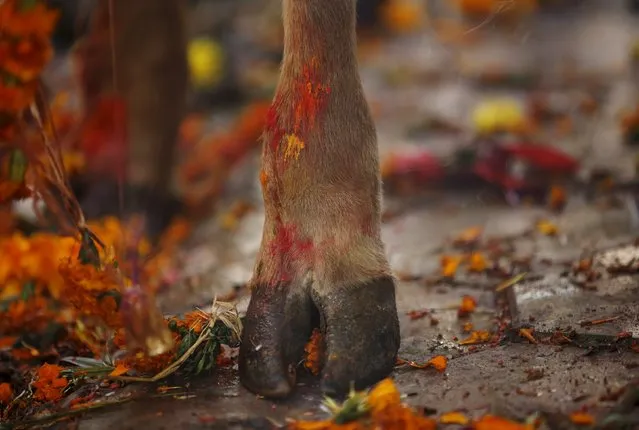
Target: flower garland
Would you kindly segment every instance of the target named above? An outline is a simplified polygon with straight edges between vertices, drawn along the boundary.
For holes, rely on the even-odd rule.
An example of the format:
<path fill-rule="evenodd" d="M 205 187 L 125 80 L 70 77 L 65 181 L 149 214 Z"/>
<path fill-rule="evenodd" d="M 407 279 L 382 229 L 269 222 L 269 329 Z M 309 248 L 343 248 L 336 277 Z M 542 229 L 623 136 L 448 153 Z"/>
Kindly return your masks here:
<path fill-rule="evenodd" d="M 42 0 L 3 0 L 0 4 L 0 204 L 27 197 L 30 193 L 25 183 L 28 167 L 26 156 L 17 144 L 17 140 L 23 137 L 25 132 L 21 127 L 25 120 L 25 114 L 34 101 L 39 87 L 39 78 L 44 68 L 54 55 L 50 39 L 59 15 L 57 11 L 49 9 Z"/>

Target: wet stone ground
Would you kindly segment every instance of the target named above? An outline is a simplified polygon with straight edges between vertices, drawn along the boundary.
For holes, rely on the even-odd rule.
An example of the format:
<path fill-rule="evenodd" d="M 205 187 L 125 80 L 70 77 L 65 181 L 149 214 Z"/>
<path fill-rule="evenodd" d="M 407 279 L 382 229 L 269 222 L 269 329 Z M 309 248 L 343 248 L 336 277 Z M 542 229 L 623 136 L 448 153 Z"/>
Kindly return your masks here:
<path fill-rule="evenodd" d="M 519 420 L 539 411 L 546 416 L 549 428 L 570 428 L 563 415 L 586 405 L 591 411 L 604 414 L 618 402 L 616 393 L 630 381 L 639 377 L 639 354 L 631 350 L 626 340 L 617 339 L 622 331 L 639 338 L 639 285 L 636 275 L 622 275 L 600 280 L 586 290 L 567 277 L 564 261 L 578 261 L 585 249 L 618 249 L 620 243 L 632 243 L 628 217 L 623 210 L 598 211 L 584 205 L 570 204 L 565 213 L 555 219 L 561 235 L 552 238 L 536 234 L 524 236 L 544 209 L 513 209 L 502 206 L 486 207 L 443 208 L 443 201 L 421 209 L 412 209 L 388 222 L 383 230 L 393 266 L 400 278 L 421 278 L 416 281 L 400 281 L 397 290 L 403 340 L 399 356 L 407 360 L 423 362 L 436 355 L 444 355 L 450 359 L 444 374 L 431 369 L 398 368 L 393 376 L 409 404 L 434 413 L 461 409 L 473 415 L 491 412 Z M 258 398 L 240 387 L 235 371 L 227 370 L 222 373 L 189 381 L 170 381 L 183 388 L 176 397 L 155 398 L 127 404 L 83 419 L 79 428 L 100 429 L 122 422 L 125 428 L 275 428 L 285 424 L 287 418 L 323 417 L 319 406 L 321 397 L 313 379 L 303 380 L 293 398 L 286 402 L 273 402 Z M 515 322 L 500 344 L 460 346 L 457 340 L 466 338 L 462 325 L 469 320 L 476 330 L 496 330 L 495 318 L 499 315 L 498 296 L 494 291 L 500 280 L 483 275 L 467 275 L 462 269 L 454 281 L 430 281 L 439 271 L 439 257 L 447 237 L 475 225 L 483 226 L 486 235 L 518 237 L 512 241 L 520 254 L 534 253 L 535 257 L 527 279 L 509 289 Z M 227 270 L 211 269 L 217 281 L 203 285 L 227 285 L 219 290 L 208 289 L 192 301 L 201 303 L 214 294 L 226 294 L 233 284 L 248 277 L 252 262 L 245 235 L 258 234 L 262 225 L 258 211 L 244 219 L 239 231 L 230 240 L 236 247 L 221 246 L 225 253 L 246 251 L 246 258 L 235 260 L 235 267 L 221 259 L 219 264 Z M 457 308 L 463 294 L 477 298 L 478 309 L 467 319 L 458 319 Z M 203 245 L 192 250 L 194 258 L 215 260 L 216 252 Z M 516 333 L 519 327 L 532 327 L 535 338 L 546 344 L 533 344 Z M 571 343 L 545 342 L 558 330 L 570 337 Z M 429 310 L 430 316 L 413 320 L 406 313 L 416 310 Z M 602 325 L 582 326 L 581 322 L 613 318 Z M 241 294 L 239 309 L 246 309 L 247 297 Z M 547 259 L 554 261 L 551 265 L 538 263 Z M 639 252 L 633 247 L 619 252 Z M 128 387 L 136 394 L 142 387 Z M 434 326 L 431 316 L 439 322 Z"/>
<path fill-rule="evenodd" d="M 489 203 L 476 193 L 432 193 L 409 199 L 386 197 L 386 208 L 397 214 L 384 223 L 383 234 L 391 263 L 400 281 L 396 292 L 402 330 L 401 358 L 422 362 L 438 354 L 450 358 L 446 372 L 400 366 L 393 375 L 408 403 L 431 413 L 462 410 L 473 416 L 489 412 L 521 420 L 538 411 L 546 417 L 546 429 L 572 428 L 564 415 L 585 406 L 595 415 L 606 416 L 619 402 L 619 389 L 639 377 L 639 354 L 630 348 L 632 338 L 639 338 L 639 277 L 632 273 L 608 274 L 606 268 L 639 257 L 639 248 L 633 245 L 636 234 L 626 208 L 600 207 L 574 195 L 561 215 L 552 215 L 544 208 L 527 207 L 511 208 L 502 203 Z M 639 30 L 636 22 L 621 14 L 617 2 L 593 2 L 568 20 L 543 16 L 505 38 L 487 32 L 487 40 L 474 48 L 445 49 L 428 34 L 385 44 L 378 55 L 364 64 L 362 72 L 369 101 L 383 107 L 377 120 L 382 154 L 399 147 L 427 147 L 436 152 L 449 151 L 456 141 L 446 135 L 415 139 L 405 137 L 411 110 L 416 118 L 434 111 L 468 127 L 471 105 L 489 93 L 472 85 L 473 70 L 491 65 L 532 70 L 563 91 L 568 84 L 559 82 L 555 72 L 569 56 L 578 71 L 597 71 L 605 108 L 597 121 L 582 121 L 573 135 L 549 141 L 580 157 L 585 166 L 610 166 L 620 173 L 628 171 L 628 153 L 621 145 L 615 113 L 634 97 L 626 62 L 629 43 Z M 150 392 L 141 399 L 81 418 L 79 429 L 121 428 L 192 429 L 275 428 L 285 425 L 287 418 L 325 417 L 319 406 L 321 397 L 313 379 L 303 380 L 292 400 L 277 403 L 258 398 L 240 387 L 233 369 L 191 381 L 175 380 L 176 396 L 154 397 L 154 387 L 131 386 L 126 389 L 135 394 Z M 248 281 L 260 239 L 263 216 L 256 176 L 258 159 L 251 156 L 238 170 L 228 186 L 228 197 L 220 210 L 239 199 L 255 202 L 257 209 L 243 218 L 234 233 L 223 230 L 217 217 L 202 226 L 183 256 L 187 275 L 199 281 L 177 286 L 162 298 L 166 312 L 179 312 L 204 303 Z M 483 274 L 468 274 L 462 268 L 453 282 L 438 279 L 441 256 L 450 252 L 450 239 L 471 226 L 482 226 L 484 238 L 508 239 L 510 258 L 530 259 L 527 277 L 498 295 L 494 290 L 504 279 Z M 410 81 L 399 88 L 384 80 L 384 64 L 407 68 L 416 73 L 430 68 L 443 76 L 434 85 Z M 470 321 L 476 330 L 497 331 L 499 319 L 505 316 L 513 320 L 502 342 L 460 347 L 458 340 L 467 337 L 462 324 Z M 586 283 L 571 272 L 571 265 L 588 256 L 605 276 Z M 457 308 L 464 294 L 477 299 L 478 309 L 467 320 L 458 319 Z M 534 229 L 538 218 L 549 218 L 558 228 L 557 236 L 545 236 Z M 427 309 L 429 316 L 411 320 L 407 312 Z M 246 309 L 248 297 L 242 289 L 237 302 L 240 310 Z M 536 344 L 518 334 L 521 328 L 530 328 Z M 520 98 L 523 93 L 512 90 L 507 94 Z M 445 70 L 459 70 L 447 78 Z M 565 338 L 549 340 L 559 332 Z M 579 80 L 570 84 L 580 90 Z M 588 323 L 597 320 L 609 320 L 600 324 Z"/>

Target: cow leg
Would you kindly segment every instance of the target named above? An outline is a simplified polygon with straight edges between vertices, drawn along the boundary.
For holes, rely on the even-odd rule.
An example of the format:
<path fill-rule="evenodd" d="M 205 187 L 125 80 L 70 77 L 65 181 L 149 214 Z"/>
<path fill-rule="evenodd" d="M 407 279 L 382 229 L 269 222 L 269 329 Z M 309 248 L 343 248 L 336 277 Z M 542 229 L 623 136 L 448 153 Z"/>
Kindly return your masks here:
<path fill-rule="evenodd" d="M 253 392 L 270 397 L 285 397 L 292 391 L 295 381 L 295 369 L 302 359 L 303 349 L 313 327 L 318 324 L 324 336 L 322 386 L 325 392 L 336 394 L 347 392 L 352 382 L 358 389 L 374 383 L 392 372 L 400 342 L 394 283 L 380 237 L 380 177 L 375 128 L 362 89 L 356 61 L 355 0 L 283 0 L 285 51 L 280 80 L 268 118 L 264 136 L 261 178 L 266 214 L 262 242 L 251 282 L 252 294 L 246 318 L 239 361 L 241 382 Z"/>
<path fill-rule="evenodd" d="M 147 229 L 152 233 L 157 233 L 165 226 L 176 207 L 176 200 L 171 197 L 175 151 L 179 128 L 185 106 L 188 76 L 183 12 L 179 0 L 100 0 L 94 15 L 91 30 L 83 42 L 79 51 L 83 70 L 81 78 L 85 106 L 89 114 L 104 96 L 115 95 L 123 99 L 125 114 L 123 142 L 126 151 L 124 187 L 124 212 L 141 213 L 147 217 Z M 90 188 L 83 205 L 89 217 L 117 213 L 120 199 L 119 185 L 115 179 L 97 178 Z"/>

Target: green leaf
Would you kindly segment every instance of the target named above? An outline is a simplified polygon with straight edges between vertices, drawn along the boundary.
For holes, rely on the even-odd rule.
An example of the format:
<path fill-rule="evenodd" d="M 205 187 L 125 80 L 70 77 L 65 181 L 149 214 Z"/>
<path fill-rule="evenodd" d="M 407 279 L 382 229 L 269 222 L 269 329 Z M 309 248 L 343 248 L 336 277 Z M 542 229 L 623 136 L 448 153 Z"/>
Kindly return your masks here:
<path fill-rule="evenodd" d="M 208 360 L 205 369 L 206 371 L 210 371 L 214 366 L 216 364 L 214 360 Z"/>
<path fill-rule="evenodd" d="M 351 393 L 341 406 L 341 408 L 334 414 L 333 421 L 337 424 L 345 424 L 349 422 L 355 421 L 365 416 L 369 413 L 370 408 L 366 401 L 366 396 L 361 393 Z"/>
<path fill-rule="evenodd" d="M 26 11 L 33 8 L 38 4 L 38 0 L 21 0 L 19 3 L 19 7 L 21 11 Z"/>
<path fill-rule="evenodd" d="M 9 180 L 12 182 L 19 183 L 24 180 L 27 168 L 28 162 L 26 157 L 22 151 L 18 149 L 14 149 L 10 154 L 9 159 Z"/>
<path fill-rule="evenodd" d="M 191 331 L 189 331 L 182 339 L 182 340 L 178 349 L 178 357 L 180 357 L 185 354 L 188 349 L 194 344 L 197 339 L 197 335 Z"/>
<path fill-rule="evenodd" d="M 12 299 L 8 299 L 1 301 L 0 302 L 0 312 L 7 312 L 9 309 L 12 303 L 16 302 L 16 299 L 14 298 L 10 298 Z"/>
<path fill-rule="evenodd" d="M 17 76 L 5 72 L 3 73 L 2 74 L 2 80 L 5 85 L 9 87 L 14 87 L 18 86 L 22 83 L 21 82 Z"/>
<path fill-rule="evenodd" d="M 108 366 L 101 360 L 92 358 L 77 356 L 73 356 L 71 357 L 61 358 L 60 361 L 63 362 L 78 366 L 80 368 L 86 369 L 89 368 L 103 368 L 110 371 L 112 370 L 112 366 Z"/>
<path fill-rule="evenodd" d="M 206 357 L 202 357 L 197 364 L 196 373 L 196 375 L 200 374 L 201 372 L 204 368 L 206 360 Z"/>
<path fill-rule="evenodd" d="M 36 285 L 34 281 L 30 281 L 26 283 L 23 286 L 20 297 L 22 301 L 26 301 L 33 297 L 35 294 L 35 289 Z"/>
<path fill-rule="evenodd" d="M 82 233 L 81 242 L 82 243 L 78 255 L 78 260 L 83 264 L 90 264 L 96 267 L 100 266 L 99 252 L 96 245 L 93 240 L 89 231 L 85 229 Z"/>

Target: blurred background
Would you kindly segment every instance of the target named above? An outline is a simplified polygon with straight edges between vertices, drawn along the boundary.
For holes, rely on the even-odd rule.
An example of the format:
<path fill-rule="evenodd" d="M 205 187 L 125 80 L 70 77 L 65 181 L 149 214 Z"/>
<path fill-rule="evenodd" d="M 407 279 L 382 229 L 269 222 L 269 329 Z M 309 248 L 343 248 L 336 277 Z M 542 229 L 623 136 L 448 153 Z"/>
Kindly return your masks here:
<path fill-rule="evenodd" d="M 442 211 L 457 207 L 460 227 L 479 217 L 494 218 L 495 211 L 544 209 L 556 214 L 567 207 L 593 211 L 614 206 L 630 217 L 625 226 L 637 225 L 634 185 L 637 163 L 635 146 L 639 143 L 638 79 L 639 45 L 639 2 L 627 0 L 358 0 L 358 53 L 366 96 L 376 121 L 386 197 L 385 221 L 420 208 L 429 212 L 419 225 L 424 237 L 432 237 L 431 226 L 451 217 Z M 204 0 L 187 2 L 188 54 L 191 80 L 187 112 L 180 134 L 179 180 L 183 199 L 198 217 L 200 244 L 208 243 L 199 272 L 213 273 L 224 282 L 208 282 L 222 289 L 245 282 L 250 274 L 251 262 L 259 243 L 261 224 L 261 196 L 258 182 L 259 140 L 265 113 L 274 91 L 282 54 L 281 2 L 272 0 Z M 57 95 L 53 103 L 63 135 L 66 115 L 69 124 L 74 114 L 74 77 L 68 55 L 86 28 L 95 0 L 52 0 L 63 12 L 55 37 L 56 58 L 48 69 L 46 81 Z M 82 153 L 68 156 L 69 168 L 82 171 Z M 414 265 L 410 258 L 405 262 L 399 254 L 394 256 L 403 271 Z M 408 244 L 400 254 L 426 255 L 427 250 L 411 251 Z M 211 252 L 211 243 L 221 250 Z"/>
<path fill-rule="evenodd" d="M 491 414 L 515 417 L 522 422 L 541 411 L 552 415 L 614 405 L 628 380 L 638 377 L 639 225 L 639 0 L 358 0 L 358 55 L 365 94 L 376 123 L 384 188 L 382 237 L 397 283 L 396 295 L 402 333 L 401 358 L 420 363 L 436 354 L 450 358 L 446 373 L 401 366 L 393 375 L 407 402 L 425 412 L 489 410 Z M 234 304 L 242 315 L 250 298 L 247 287 L 260 243 L 264 216 L 259 179 L 260 137 L 278 78 L 283 36 L 280 0 L 183 0 L 187 11 L 189 83 L 188 109 L 181 121 L 175 165 L 177 197 L 186 210 L 166 231 L 153 258 L 147 259 L 153 247 L 121 226 L 123 207 L 113 207 L 113 218 L 104 220 L 96 231 L 106 242 L 123 243 L 122 270 L 132 276 L 145 269 L 139 284 L 158 296 L 164 314 L 174 314 L 209 305 L 214 297 Z M 123 168 L 111 152 L 124 151 L 122 103 L 112 97 L 83 112 L 74 55 L 99 0 L 49 0 L 63 13 L 55 34 L 55 56 L 44 76 L 65 165 L 79 201 L 83 201 L 87 175 L 102 184 Z M 224 377 L 192 381 L 196 395 L 166 397 L 88 417 L 88 428 L 109 428 L 126 422 L 130 428 L 202 428 L 232 428 L 222 419 L 216 427 L 210 418 L 275 417 L 282 423 L 292 416 L 305 416 L 320 404 L 320 393 L 311 386 L 299 387 L 302 394 L 286 405 L 267 403 L 240 389 L 235 371 Z M 6 259 L 4 273 L 32 276 L 22 266 L 57 274 L 62 247 L 58 239 L 35 234 L 25 239 L 0 222 L 16 257 Z M 3 290 L 11 294 L 17 318 L 3 318 L 34 340 L 36 333 L 20 319 L 34 316 L 48 324 L 50 314 L 29 308 L 18 299 L 34 296 L 32 281 Z M 17 202 L 13 209 L 28 228 L 36 224 L 31 201 Z M 633 421 L 624 428 L 637 428 L 636 389 L 629 407 Z M 82 291 L 61 280 L 50 285 Z M 98 80 L 111 64 L 94 68 Z M 154 207 L 154 216 L 174 209 Z M 94 295 L 92 283 L 84 289 Z M 93 313 L 106 308 L 95 304 Z"/>

